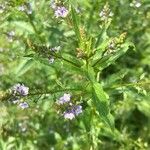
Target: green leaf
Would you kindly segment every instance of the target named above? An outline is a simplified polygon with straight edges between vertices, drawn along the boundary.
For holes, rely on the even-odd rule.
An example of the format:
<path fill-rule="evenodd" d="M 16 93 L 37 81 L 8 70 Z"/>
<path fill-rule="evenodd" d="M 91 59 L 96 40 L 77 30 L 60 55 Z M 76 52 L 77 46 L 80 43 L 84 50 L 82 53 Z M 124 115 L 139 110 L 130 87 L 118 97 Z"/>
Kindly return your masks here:
<path fill-rule="evenodd" d="M 15 28 L 21 32 L 27 32 L 31 33 L 29 34 L 34 33 L 33 27 L 28 23 L 23 21 L 12 21 L 14 22 L 10 22 L 17 27 Z"/>
<path fill-rule="evenodd" d="M 20 76 L 24 74 L 30 69 L 31 69 L 31 68 L 34 64 L 34 60 L 32 59 L 27 59 L 23 60 L 17 68 L 16 73 L 14 73 L 18 76 Z"/>
<path fill-rule="evenodd" d="M 101 118 L 107 126 L 108 126 L 112 129 L 114 129 L 114 121 L 113 117 L 110 113 L 109 110 L 109 106 L 108 97 L 105 92 L 104 92 L 102 87 L 100 83 L 94 82 L 93 85 L 93 101 L 96 108 L 99 113 L 99 114 Z"/>
<path fill-rule="evenodd" d="M 79 26 L 79 24 L 78 20 L 77 15 L 72 5 L 71 7 L 71 12 L 73 24 L 75 33 L 77 37 L 79 44 L 81 40 L 80 32 L 78 24 Z"/>
<path fill-rule="evenodd" d="M 109 54 L 100 59 L 95 62 L 94 62 L 93 66 L 95 66 L 95 65 L 99 68 L 103 69 L 114 63 L 117 59 L 127 52 L 130 48 L 133 48 L 133 44 L 129 43 L 126 43 L 122 45 L 115 53 Z"/>
<path fill-rule="evenodd" d="M 84 72 L 83 71 L 81 68 L 77 67 L 76 66 L 64 61 L 63 60 L 63 65 L 66 71 L 71 72 L 77 74 L 83 75 Z"/>
<path fill-rule="evenodd" d="M 108 38 L 107 31 L 108 27 L 109 28 L 111 21 L 110 19 L 106 24 L 103 25 L 100 33 L 98 36 L 97 41 L 95 45 L 95 46 L 97 49 L 101 49 L 105 44 Z"/>
<path fill-rule="evenodd" d="M 84 64 L 86 65 L 82 66 L 82 67 L 84 71 L 85 75 L 88 79 L 89 80 L 92 82 L 95 82 L 95 73 L 93 67 L 92 67 L 89 65 Z"/>
<path fill-rule="evenodd" d="M 118 82 L 116 81 L 120 81 L 129 71 L 128 69 L 123 69 L 118 72 L 108 76 L 104 81 L 103 79 L 105 88 L 107 87 L 108 88 L 112 86 Z"/>
<path fill-rule="evenodd" d="M 62 53 L 61 56 L 66 59 L 74 63 L 75 64 L 79 65 L 77 66 L 82 66 L 83 64 L 83 62 L 81 60 L 74 56 L 69 54 L 70 53 Z"/>
<path fill-rule="evenodd" d="M 94 83 L 93 84 L 93 92 L 94 90 L 93 94 L 94 98 L 94 102 L 96 102 L 99 106 L 98 105 L 99 109 L 98 107 L 99 113 L 103 116 L 107 116 L 109 112 L 108 101 L 106 95 L 103 90 L 100 84 L 96 82 Z"/>

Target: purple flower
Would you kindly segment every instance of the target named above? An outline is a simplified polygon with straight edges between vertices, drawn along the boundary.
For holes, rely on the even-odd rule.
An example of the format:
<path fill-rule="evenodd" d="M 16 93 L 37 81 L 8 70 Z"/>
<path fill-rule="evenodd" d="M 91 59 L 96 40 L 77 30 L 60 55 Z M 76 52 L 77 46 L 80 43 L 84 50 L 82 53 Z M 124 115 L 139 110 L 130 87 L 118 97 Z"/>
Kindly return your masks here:
<path fill-rule="evenodd" d="M 78 106 L 75 106 L 73 110 L 75 115 L 78 116 L 81 112 L 82 114 L 82 106 L 80 105 L 76 105 Z"/>
<path fill-rule="evenodd" d="M 12 103 L 15 104 L 16 104 L 20 101 L 19 100 L 18 98 L 14 98 L 13 100 L 12 98 Z"/>
<path fill-rule="evenodd" d="M 62 104 L 66 103 L 70 101 L 71 95 L 69 94 L 64 93 L 64 95 L 63 96 L 59 98 L 58 103 L 58 104 Z"/>
<path fill-rule="evenodd" d="M 52 57 L 49 58 L 49 62 L 50 64 L 54 63 L 54 60 L 56 60 Z"/>
<path fill-rule="evenodd" d="M 65 111 L 63 115 L 65 119 L 67 119 L 71 120 L 75 118 L 75 113 L 74 115 L 73 111 L 66 111 L 66 113 Z"/>
<path fill-rule="evenodd" d="M 56 4 L 54 0 L 51 0 L 50 5 L 50 6 L 52 9 L 56 9 Z"/>
<path fill-rule="evenodd" d="M 23 109 L 25 109 L 29 107 L 28 103 L 27 102 L 23 102 L 19 104 L 19 107 Z"/>
<path fill-rule="evenodd" d="M 73 106 L 71 110 L 69 110 L 65 111 L 63 115 L 65 119 L 70 119 L 71 120 L 75 118 L 77 116 L 83 112 L 82 110 L 82 106 L 80 105 L 75 105 L 77 106 Z"/>
<path fill-rule="evenodd" d="M 32 8 L 31 3 L 27 3 L 24 5 L 20 5 L 18 8 L 19 11 L 25 12 L 30 15 L 30 13 L 31 15 L 33 11 Z"/>
<path fill-rule="evenodd" d="M 29 91 L 29 87 L 27 87 L 22 84 L 16 84 L 13 88 L 14 94 L 18 93 L 19 94 L 23 96 L 24 96 L 28 95 Z"/>
<path fill-rule="evenodd" d="M 56 46 L 50 49 L 50 50 L 55 52 L 56 50 L 56 52 L 60 51 L 61 47 L 60 46 Z"/>
<path fill-rule="evenodd" d="M 61 7 L 57 7 L 55 11 L 55 14 L 56 18 L 62 17 L 63 18 L 64 18 L 68 15 L 69 11 L 64 7 L 63 6 Z"/>
<path fill-rule="evenodd" d="M 15 32 L 13 31 L 11 31 L 7 33 L 7 39 L 10 41 L 8 42 L 12 42 L 15 35 Z"/>

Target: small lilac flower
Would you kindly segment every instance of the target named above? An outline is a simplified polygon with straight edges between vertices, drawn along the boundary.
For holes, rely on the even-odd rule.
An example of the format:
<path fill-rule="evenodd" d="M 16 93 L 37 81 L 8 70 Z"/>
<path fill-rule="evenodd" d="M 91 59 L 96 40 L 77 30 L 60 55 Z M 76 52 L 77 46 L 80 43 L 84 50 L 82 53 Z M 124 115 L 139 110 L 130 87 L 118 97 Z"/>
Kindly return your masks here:
<path fill-rule="evenodd" d="M 15 32 L 13 31 L 11 31 L 7 34 L 10 36 L 14 36 L 15 34 Z"/>
<path fill-rule="evenodd" d="M 107 19 L 112 17 L 113 15 L 113 14 L 110 9 L 108 4 L 106 4 L 102 10 L 101 12 L 100 10 L 99 16 L 100 16 L 102 21 L 108 20 Z"/>
<path fill-rule="evenodd" d="M 25 109 L 29 107 L 28 103 L 27 102 L 23 102 L 19 104 L 19 107 L 23 109 Z"/>
<path fill-rule="evenodd" d="M 56 9 L 57 5 L 56 7 L 56 4 L 54 0 L 51 0 L 50 5 L 50 6 L 52 9 Z"/>
<path fill-rule="evenodd" d="M 71 120 L 75 118 L 75 114 L 71 111 L 66 111 L 66 113 L 65 111 L 63 115 L 65 119 L 70 119 Z"/>
<path fill-rule="evenodd" d="M 18 10 L 24 12 L 25 12 L 30 15 L 31 13 L 32 15 L 33 10 L 32 12 L 32 8 L 31 3 L 26 3 L 26 5 L 22 5 L 18 7 Z"/>
<path fill-rule="evenodd" d="M 18 7 L 18 10 L 21 11 L 25 11 L 26 9 L 24 5 L 22 5 Z"/>
<path fill-rule="evenodd" d="M 26 132 L 27 130 L 27 124 L 25 122 L 21 123 L 21 121 L 18 125 L 21 132 Z"/>
<path fill-rule="evenodd" d="M 49 58 L 49 62 L 50 64 L 54 63 L 54 60 L 56 60 L 52 57 Z"/>
<path fill-rule="evenodd" d="M 7 37 L 10 43 L 11 42 L 12 42 L 15 35 L 15 32 L 13 31 L 11 31 L 7 33 Z"/>
<path fill-rule="evenodd" d="M 57 7 L 55 11 L 55 14 L 56 18 L 62 17 L 63 18 L 67 17 L 67 16 L 69 12 L 66 8 L 62 6 L 63 7 Z"/>
<path fill-rule="evenodd" d="M 75 115 L 78 116 L 81 112 L 82 114 L 82 106 L 80 105 L 76 105 L 78 106 L 75 106 L 73 110 Z"/>
<path fill-rule="evenodd" d="M 32 11 L 33 12 L 31 3 L 27 3 L 26 5 L 27 9 L 26 8 L 26 13 L 30 15 L 31 13 L 32 15 Z"/>
<path fill-rule="evenodd" d="M 58 101 L 58 104 L 62 104 L 66 103 L 70 101 L 71 95 L 69 94 L 63 93 L 65 94 L 61 97 L 60 98 Z"/>
<path fill-rule="evenodd" d="M 24 96 L 28 95 L 29 91 L 29 87 L 27 87 L 22 84 L 23 85 L 19 84 L 16 84 L 13 88 L 14 94 L 18 93 L 23 96 Z"/>
<path fill-rule="evenodd" d="M 56 50 L 56 52 L 60 51 L 61 47 L 60 46 L 56 46 L 50 49 L 50 50 L 55 52 Z"/>
<path fill-rule="evenodd" d="M 15 98 L 10 101 L 14 104 L 17 104 L 19 101 L 19 99 L 17 98 Z"/>

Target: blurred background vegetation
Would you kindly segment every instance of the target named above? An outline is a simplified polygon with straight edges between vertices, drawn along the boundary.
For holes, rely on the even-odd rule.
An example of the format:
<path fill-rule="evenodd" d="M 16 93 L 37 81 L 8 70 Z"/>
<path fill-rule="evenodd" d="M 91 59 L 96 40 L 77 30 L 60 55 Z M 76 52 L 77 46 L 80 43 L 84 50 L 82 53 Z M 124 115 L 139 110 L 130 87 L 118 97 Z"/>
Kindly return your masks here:
<path fill-rule="evenodd" d="M 74 33 L 71 26 L 68 26 L 69 20 L 59 20 L 54 17 L 54 13 L 50 5 L 50 1 L 46 0 L 33 0 L 29 1 L 25 0 L 19 1 L 15 0 L 1 1 L 0 2 L 0 80 L 0 93 L 1 95 L 17 83 L 22 83 L 28 86 L 32 92 L 30 95 L 22 99 L 28 102 L 30 107 L 27 109 L 23 110 L 9 100 L 3 101 L 0 100 L 0 150 L 26 150 L 30 149 L 51 150 L 85 150 L 92 150 L 91 145 L 95 145 L 96 149 L 105 150 L 109 149 L 114 150 L 150 150 L 150 98 L 149 94 L 150 86 L 150 19 L 150 0 L 90 0 L 62 1 L 69 10 L 69 2 L 74 4 L 73 6 L 79 10 L 78 15 L 81 20 L 81 24 L 84 28 L 87 34 L 94 38 L 101 30 L 102 21 L 100 20 L 99 13 L 103 8 L 106 3 L 108 3 L 113 14 L 111 24 L 107 32 L 110 37 L 115 37 L 126 32 L 126 41 L 130 41 L 135 45 L 135 49 L 129 49 L 126 54 L 122 56 L 114 63 L 104 69 L 100 75 L 100 78 L 104 88 L 110 98 L 110 105 L 111 111 L 115 119 L 115 125 L 116 129 L 114 134 L 102 124 L 96 117 L 89 121 L 92 111 L 88 107 L 86 101 L 90 100 L 89 95 L 80 96 L 80 92 L 71 92 L 72 95 L 77 95 L 76 98 L 80 100 L 84 99 L 83 106 L 84 110 L 82 115 L 75 120 L 67 121 L 60 117 L 57 113 L 54 103 L 63 92 L 53 94 L 45 93 L 53 89 L 64 88 L 73 88 L 77 86 L 77 82 L 82 81 L 80 75 L 70 71 L 69 67 L 64 67 L 62 62 L 58 59 L 53 64 L 49 64 L 48 58 L 40 58 L 36 55 L 32 58 L 28 56 L 32 56 L 31 49 L 26 46 L 26 42 L 30 42 L 30 39 L 39 45 L 45 43 L 51 47 L 61 46 L 60 54 L 71 59 L 67 54 L 68 52 L 73 55 L 77 46 Z M 25 14 L 17 9 L 25 2 L 30 3 L 32 10 L 32 15 Z M 9 34 L 13 31 L 16 35 Z"/>

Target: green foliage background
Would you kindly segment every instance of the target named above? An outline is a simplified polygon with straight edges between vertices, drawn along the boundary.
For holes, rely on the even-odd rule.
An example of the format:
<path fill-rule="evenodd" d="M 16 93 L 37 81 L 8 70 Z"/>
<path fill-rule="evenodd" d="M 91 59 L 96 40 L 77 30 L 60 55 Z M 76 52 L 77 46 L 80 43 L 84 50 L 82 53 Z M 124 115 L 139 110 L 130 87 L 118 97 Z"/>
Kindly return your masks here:
<path fill-rule="evenodd" d="M 54 12 L 50 6 L 50 1 L 44 0 L 33 0 L 29 1 L 25 0 L 9 0 L 7 1 L 0 1 L 0 4 L 5 4 L 6 8 L 0 15 L 0 49 L 1 47 L 0 56 L 0 150 L 30 150 L 34 149 L 45 150 L 100 150 L 150 150 L 150 98 L 149 94 L 150 86 L 149 76 L 150 72 L 150 0 L 140 0 L 141 6 L 136 8 L 135 3 L 139 1 L 123 0 L 71 0 L 61 1 L 64 6 L 69 9 L 69 14 L 67 18 L 63 19 L 55 19 Z M 75 101 L 82 104 L 83 108 L 83 113 L 73 120 L 66 120 L 56 112 L 60 109 L 54 105 L 57 99 L 66 92 L 70 93 Z M 24 97 L 20 97 L 21 101 L 26 101 L 31 106 L 27 109 L 23 110 L 9 101 L 12 97 L 9 89 L 17 83 L 22 83 L 30 88 L 30 92 L 28 96 Z M 105 22 L 100 19 L 99 13 L 107 2 L 114 15 Z M 49 52 L 47 44 L 51 47 L 61 46 L 61 51 L 55 55 L 55 61 L 52 65 L 48 61 L 49 56 L 53 54 Z M 18 11 L 18 7 L 26 2 L 30 2 L 32 6 L 33 12 L 31 15 Z M 114 53 L 109 53 L 105 56 L 103 55 L 112 39 L 118 41 L 119 45 Z M 7 40 L 7 33 L 11 31 L 15 31 L 15 36 L 12 43 Z M 81 54 L 81 58 L 77 57 L 78 48 Z M 80 8 L 80 13 L 75 12 L 75 8 Z"/>

